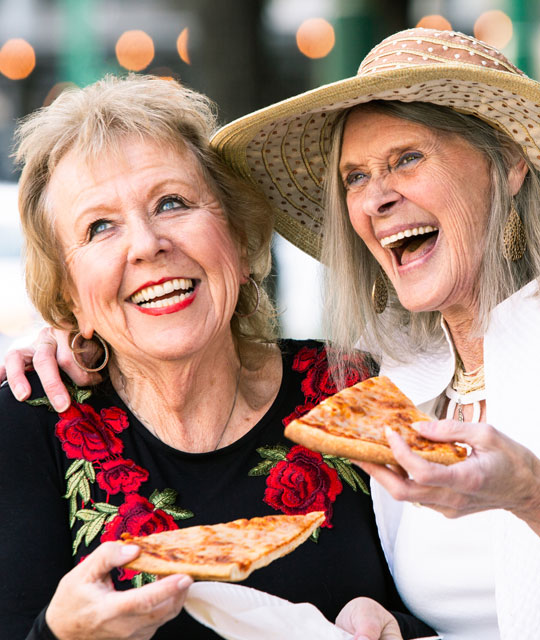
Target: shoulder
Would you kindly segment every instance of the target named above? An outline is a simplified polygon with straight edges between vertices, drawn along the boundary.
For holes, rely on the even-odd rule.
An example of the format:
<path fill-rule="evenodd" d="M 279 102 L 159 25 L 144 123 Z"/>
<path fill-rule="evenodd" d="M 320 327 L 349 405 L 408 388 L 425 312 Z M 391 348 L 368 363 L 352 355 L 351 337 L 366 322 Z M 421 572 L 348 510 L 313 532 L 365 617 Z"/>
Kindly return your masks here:
<path fill-rule="evenodd" d="M 378 374 L 378 368 L 376 362 L 367 352 L 356 350 L 346 354 L 339 354 L 320 340 L 292 340 L 288 339 L 280 341 L 280 348 L 282 352 L 284 363 L 284 369 L 310 376 L 317 375 L 328 379 L 329 388 L 327 393 L 335 393 L 338 389 L 336 384 L 338 369 L 344 376 L 343 384 L 338 386 L 349 386 Z"/>
<path fill-rule="evenodd" d="M 48 414 L 47 405 L 44 392 L 38 377 L 35 373 L 31 372 L 27 376 L 31 386 L 32 391 L 29 400 L 22 402 L 18 401 L 14 396 L 9 386 L 5 382 L 0 388 L 0 414 L 2 417 L 2 423 L 7 424 L 13 419 L 24 419 L 30 422 L 39 421 Z"/>

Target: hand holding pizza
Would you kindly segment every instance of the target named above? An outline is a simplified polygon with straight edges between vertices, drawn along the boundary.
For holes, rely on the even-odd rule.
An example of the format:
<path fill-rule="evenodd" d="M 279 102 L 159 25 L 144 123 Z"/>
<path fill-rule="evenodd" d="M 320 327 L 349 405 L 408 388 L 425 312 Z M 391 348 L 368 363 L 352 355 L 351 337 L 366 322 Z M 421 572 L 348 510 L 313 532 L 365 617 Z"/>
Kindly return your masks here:
<path fill-rule="evenodd" d="M 396 460 L 401 468 L 383 466 L 371 463 L 358 463 L 358 465 L 384 486 L 395 499 L 413 502 L 430 507 L 451 518 L 490 509 L 507 509 L 527 522 L 536 532 L 540 534 L 540 462 L 531 451 L 509 438 L 488 424 L 466 423 L 450 420 L 428 422 L 418 422 L 414 425 L 422 436 L 438 441 L 447 442 L 465 442 L 473 448 L 467 459 L 457 464 L 445 466 L 427 461 L 414 453 L 398 434 L 387 428 L 386 435 Z"/>
<path fill-rule="evenodd" d="M 381 605 L 372 599 L 363 597 L 359 597 L 347 603 L 338 615 L 336 621 L 337 626 L 354 635 L 354 640 L 402 640 L 402 636 L 396 619 Z"/>
<path fill-rule="evenodd" d="M 178 615 L 183 606 L 187 590 L 193 581 L 186 575 L 172 575 L 139 588 L 126 591 L 115 591 L 109 573 L 113 568 L 121 566 L 135 558 L 139 552 L 138 546 L 106 542 L 62 578 L 46 612 L 46 622 L 58 640 L 110 640 L 121 638 L 132 640 L 149 640 L 160 626 Z"/>

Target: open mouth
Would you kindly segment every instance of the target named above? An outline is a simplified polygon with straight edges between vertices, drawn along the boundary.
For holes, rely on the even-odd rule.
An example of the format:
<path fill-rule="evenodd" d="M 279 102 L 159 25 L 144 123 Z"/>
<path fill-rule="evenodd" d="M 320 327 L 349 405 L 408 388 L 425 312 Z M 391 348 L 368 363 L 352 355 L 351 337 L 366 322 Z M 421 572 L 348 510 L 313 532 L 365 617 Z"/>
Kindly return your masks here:
<path fill-rule="evenodd" d="M 439 232 L 438 228 L 429 225 L 409 229 L 380 239 L 381 246 L 392 251 L 397 261 L 398 265 L 406 265 L 418 259 L 429 252 L 435 246 Z"/>
<path fill-rule="evenodd" d="M 189 278 L 175 278 L 158 284 L 146 287 L 138 291 L 130 297 L 130 301 L 142 308 L 153 309 L 168 307 L 182 302 L 190 297 L 193 293 L 195 289 L 197 281 Z"/>

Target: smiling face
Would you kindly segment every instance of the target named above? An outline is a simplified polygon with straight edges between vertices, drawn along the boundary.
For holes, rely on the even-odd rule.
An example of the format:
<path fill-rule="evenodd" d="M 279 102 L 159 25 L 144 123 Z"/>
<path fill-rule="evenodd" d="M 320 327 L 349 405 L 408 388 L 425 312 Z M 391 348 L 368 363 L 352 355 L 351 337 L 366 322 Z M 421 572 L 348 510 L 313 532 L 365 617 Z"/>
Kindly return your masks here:
<path fill-rule="evenodd" d="M 389 277 L 403 306 L 410 311 L 441 311 L 445 315 L 456 311 L 474 314 L 477 280 L 485 242 L 485 234 L 490 204 L 490 181 L 488 160 L 461 137 L 369 109 L 353 110 L 345 123 L 339 170 L 345 189 L 350 220 L 355 230 Z"/>
<path fill-rule="evenodd" d="M 117 354 L 140 358 L 174 359 L 198 353 L 217 342 L 231 340 L 230 323 L 245 270 L 237 243 L 233 240 L 224 214 L 217 199 L 204 180 L 196 159 L 188 150 L 180 151 L 147 141 L 126 138 L 117 154 L 105 154 L 96 162 L 90 164 L 73 151 L 66 154 L 54 170 L 48 188 L 48 200 L 70 279 L 68 289 L 80 330 L 88 338 L 95 330 L 111 344 Z"/>

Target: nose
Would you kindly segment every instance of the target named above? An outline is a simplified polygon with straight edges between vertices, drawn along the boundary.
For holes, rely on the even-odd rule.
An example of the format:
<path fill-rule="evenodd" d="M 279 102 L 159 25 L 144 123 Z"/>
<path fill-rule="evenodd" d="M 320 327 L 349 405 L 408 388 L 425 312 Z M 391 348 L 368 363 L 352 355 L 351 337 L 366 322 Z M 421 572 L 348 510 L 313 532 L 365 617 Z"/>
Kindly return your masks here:
<path fill-rule="evenodd" d="M 135 264 L 141 262 L 147 261 L 151 262 L 161 255 L 167 253 L 171 247 L 171 242 L 159 229 L 158 225 L 152 223 L 152 221 L 146 216 L 140 216 L 133 217 L 128 226 L 128 232 L 127 236 L 128 244 L 127 256 L 128 262 Z"/>
<path fill-rule="evenodd" d="M 367 215 L 380 217 L 390 215 L 396 204 L 401 200 L 402 196 L 392 186 L 391 176 L 387 174 L 376 177 L 372 176 L 364 192 L 364 210 Z"/>

